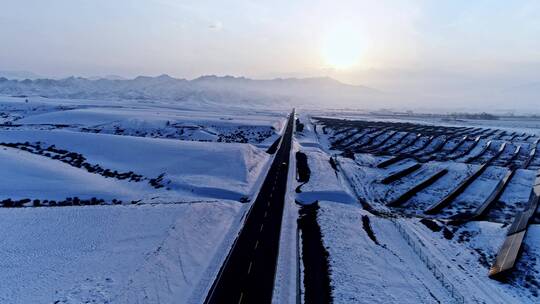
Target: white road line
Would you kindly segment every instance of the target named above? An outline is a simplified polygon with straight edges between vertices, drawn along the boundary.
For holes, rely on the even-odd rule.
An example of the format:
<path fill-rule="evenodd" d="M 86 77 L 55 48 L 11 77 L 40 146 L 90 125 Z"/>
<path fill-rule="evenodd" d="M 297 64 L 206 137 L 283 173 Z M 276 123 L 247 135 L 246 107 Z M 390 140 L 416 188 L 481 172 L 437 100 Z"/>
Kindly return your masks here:
<path fill-rule="evenodd" d="M 261 224 L 260 229 L 260 233 L 263 229 L 264 224 Z"/>
<path fill-rule="evenodd" d="M 252 265 L 252 262 L 250 261 L 247 273 L 250 274 L 251 269 Z"/>
<path fill-rule="evenodd" d="M 267 215 L 267 211 L 266 210 L 264 216 L 266 219 Z"/>
<path fill-rule="evenodd" d="M 257 240 L 254 247 L 255 251 L 257 249 L 259 241 Z"/>
<path fill-rule="evenodd" d="M 243 292 L 240 293 L 240 297 L 238 303 L 239 304 L 243 303 L 242 302 L 243 296 Z"/>

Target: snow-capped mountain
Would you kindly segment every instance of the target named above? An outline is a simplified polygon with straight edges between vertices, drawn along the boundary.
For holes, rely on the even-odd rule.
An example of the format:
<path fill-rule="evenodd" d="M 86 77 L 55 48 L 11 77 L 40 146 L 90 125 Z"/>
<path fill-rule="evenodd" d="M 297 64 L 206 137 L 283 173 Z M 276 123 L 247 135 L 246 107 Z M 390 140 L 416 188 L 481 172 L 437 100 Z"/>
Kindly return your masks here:
<path fill-rule="evenodd" d="M 90 79 L 78 77 L 73 77 L 57 80 L 50 79 L 22 80 L 10 80 L 6 78 L 0 78 L 0 94 L 11 95 L 24 95 L 31 96 L 36 95 L 53 98 L 101 99 L 112 100 L 162 100 L 183 102 L 188 101 L 235 104 L 291 104 L 318 104 L 322 103 L 343 104 L 349 104 L 379 95 L 378 91 L 367 87 L 348 85 L 330 78 L 306 78 L 300 79 L 294 78 L 266 80 L 255 80 L 242 77 L 223 76 L 203 76 L 192 80 L 178 79 L 165 75 L 155 77 L 141 76 L 129 80 L 115 79 Z"/>
<path fill-rule="evenodd" d="M 18 80 L 31 79 L 36 79 L 41 78 L 43 77 L 39 75 L 32 72 L 26 71 L 20 71 L 4 70 L 0 70 L 0 77 L 4 77 L 6 78 Z"/>

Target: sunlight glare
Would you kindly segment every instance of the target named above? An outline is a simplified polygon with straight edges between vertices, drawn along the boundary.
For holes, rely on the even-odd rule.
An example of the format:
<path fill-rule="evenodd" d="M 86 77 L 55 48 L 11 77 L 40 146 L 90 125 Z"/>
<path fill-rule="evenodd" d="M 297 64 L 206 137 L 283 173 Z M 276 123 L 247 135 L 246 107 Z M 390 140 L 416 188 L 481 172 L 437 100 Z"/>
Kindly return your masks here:
<path fill-rule="evenodd" d="M 327 32 L 324 37 L 322 47 L 322 56 L 325 63 L 334 68 L 339 69 L 346 69 L 355 65 L 359 62 L 363 46 L 360 37 L 360 33 L 354 30 L 352 26 L 341 25 Z"/>

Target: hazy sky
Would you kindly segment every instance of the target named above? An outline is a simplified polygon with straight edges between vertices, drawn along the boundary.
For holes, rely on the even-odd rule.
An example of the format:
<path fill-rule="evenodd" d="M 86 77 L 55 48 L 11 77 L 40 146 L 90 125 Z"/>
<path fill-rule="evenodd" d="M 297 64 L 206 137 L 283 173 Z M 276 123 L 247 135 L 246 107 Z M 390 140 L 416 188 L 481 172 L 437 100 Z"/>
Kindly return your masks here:
<path fill-rule="evenodd" d="M 178 77 L 192 78 L 203 74 L 238 75 L 259 78 L 286 76 L 331 76 L 350 83 L 367 85 L 382 89 L 397 89 L 407 91 L 422 91 L 429 85 L 430 90 L 446 90 L 474 88 L 481 94 L 480 88 L 494 86 L 515 86 L 540 81 L 540 1 L 492 0 L 477 1 L 467 0 L 324 1 L 300 0 L 247 1 L 203 0 L 196 1 L 160 0 L 1 0 L 0 21 L 0 70 L 26 70 L 48 76 L 82 75 L 87 76 L 114 74 L 124 76 L 169 74 Z M 335 63 L 344 57 L 344 67 Z"/>

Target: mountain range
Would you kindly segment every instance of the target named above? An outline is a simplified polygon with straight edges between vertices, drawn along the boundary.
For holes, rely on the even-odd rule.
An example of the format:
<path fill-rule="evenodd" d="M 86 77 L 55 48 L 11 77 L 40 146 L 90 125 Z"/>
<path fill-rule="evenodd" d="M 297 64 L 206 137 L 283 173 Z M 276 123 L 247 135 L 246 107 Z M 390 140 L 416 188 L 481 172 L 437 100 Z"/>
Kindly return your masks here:
<path fill-rule="evenodd" d="M 204 76 L 191 80 L 173 78 L 167 75 L 163 75 L 155 77 L 141 76 L 132 79 L 112 79 L 108 78 L 92 79 L 77 77 L 71 77 L 63 79 L 29 79 L 19 80 L 0 77 L 0 94 L 18 96 L 39 96 L 53 98 L 92 99 L 117 100 L 137 100 L 160 101 L 222 103 L 233 105 L 243 104 L 264 105 L 327 105 L 331 104 L 342 105 L 349 105 L 368 100 L 382 94 L 377 90 L 364 86 L 348 85 L 327 77 L 305 78 L 293 78 L 265 80 L 256 80 L 243 77 L 223 76 Z"/>
<path fill-rule="evenodd" d="M 39 96 L 53 98 L 112 100 L 166 101 L 183 104 L 187 107 L 194 105 L 213 105 L 279 107 L 304 106 L 309 107 L 371 109 L 390 108 L 399 110 L 414 109 L 434 111 L 485 111 L 489 107 L 490 111 L 509 110 L 527 113 L 540 113 L 537 106 L 540 96 L 540 82 L 531 82 L 520 86 L 506 87 L 494 86 L 488 90 L 472 89 L 447 91 L 449 90 L 432 91 L 427 86 L 425 92 L 412 94 L 404 92 L 382 91 L 364 86 L 346 84 L 329 77 L 295 78 L 279 78 L 267 80 L 259 80 L 242 77 L 207 75 L 191 80 L 174 78 L 167 75 L 154 77 L 144 76 L 128 79 L 113 75 L 104 77 L 72 77 L 61 79 L 49 79 L 45 78 L 27 79 L 0 77 L 0 94 L 11 96 Z M 32 74 L 17 72 L 10 75 L 28 76 Z"/>

